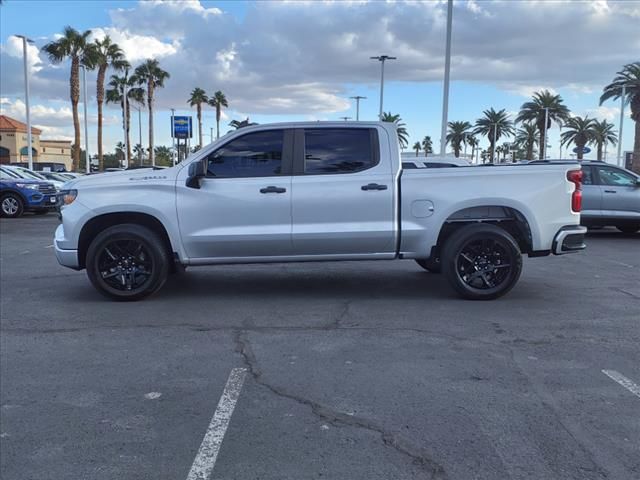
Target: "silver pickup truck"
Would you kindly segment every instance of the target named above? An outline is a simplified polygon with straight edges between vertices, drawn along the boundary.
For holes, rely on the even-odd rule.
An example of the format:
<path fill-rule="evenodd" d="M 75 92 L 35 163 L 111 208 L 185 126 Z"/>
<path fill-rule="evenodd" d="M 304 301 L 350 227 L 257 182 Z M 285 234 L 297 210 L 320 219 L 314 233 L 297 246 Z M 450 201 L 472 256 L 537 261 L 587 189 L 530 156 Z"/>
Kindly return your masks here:
<path fill-rule="evenodd" d="M 158 170 L 148 169 L 93 175 L 67 183 L 61 196 L 61 225 L 55 230 L 55 254 L 62 265 L 76 269 L 86 268 L 90 280 L 99 291 L 119 301 L 141 299 L 162 288 L 169 273 L 185 266 L 239 263 L 411 259 L 432 272 L 442 272 L 458 294 L 469 299 L 492 299 L 507 293 L 516 283 L 522 271 L 522 253 L 533 257 L 574 252 L 584 248 L 585 227 L 580 226 L 581 172 L 579 164 L 450 168 L 403 170 L 395 125 L 377 122 L 312 122 L 265 125 L 244 128 L 223 137 L 173 168 Z"/>

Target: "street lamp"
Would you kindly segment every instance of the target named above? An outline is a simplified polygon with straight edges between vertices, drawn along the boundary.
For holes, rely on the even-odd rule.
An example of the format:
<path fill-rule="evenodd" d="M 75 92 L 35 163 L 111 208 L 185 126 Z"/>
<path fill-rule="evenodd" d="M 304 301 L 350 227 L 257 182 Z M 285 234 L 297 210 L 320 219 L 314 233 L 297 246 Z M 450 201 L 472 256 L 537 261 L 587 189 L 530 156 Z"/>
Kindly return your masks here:
<path fill-rule="evenodd" d="M 617 161 L 617 165 L 621 167 L 625 167 L 622 157 L 622 143 L 623 127 L 624 113 L 626 90 L 626 85 L 622 85 L 621 101 L 620 112 L 619 133 L 618 138 Z"/>
<path fill-rule="evenodd" d="M 363 96 L 353 96 L 348 98 L 353 99 L 357 100 L 356 101 L 356 121 L 359 121 L 359 104 L 361 99 L 367 99 L 367 97 Z"/>
<path fill-rule="evenodd" d="M 381 62 L 381 76 L 380 95 L 379 116 L 379 120 L 383 119 L 382 118 L 383 112 L 383 101 L 384 79 L 384 69 L 385 61 L 390 60 L 395 60 L 398 58 L 386 55 L 382 55 L 380 56 L 374 56 L 369 58 L 372 59 L 377 60 Z"/>
<path fill-rule="evenodd" d="M 451 52 L 451 38 L 452 24 L 453 0 L 448 0 L 447 11 L 447 21 L 446 40 L 445 61 L 444 83 L 443 100 L 442 121 L 441 130 L 441 142 L 440 155 L 444 157 L 446 150 L 446 134 L 448 119 L 448 106 L 449 94 L 450 74 Z"/>
<path fill-rule="evenodd" d="M 542 158 L 546 160 L 546 152 L 548 137 L 547 139 L 548 127 L 548 113 L 549 107 L 544 107 L 545 113 L 544 135 L 544 145 L 542 145 L 543 150 L 542 151 Z"/>
<path fill-rule="evenodd" d="M 23 35 L 14 35 L 18 38 L 22 38 L 23 50 L 24 76 L 25 84 L 25 103 L 26 109 L 27 131 L 28 155 L 28 167 L 31 171 L 33 168 L 32 139 L 30 112 L 29 87 L 29 81 L 27 65 L 27 43 L 34 44 L 33 40 L 30 39 Z"/>
<path fill-rule="evenodd" d="M 173 156 L 172 154 L 172 162 L 174 167 L 176 164 L 176 158 L 174 155 L 178 153 L 175 148 L 175 135 L 174 137 L 175 130 L 174 126 L 175 110 L 174 108 L 171 108 L 171 129 L 172 145 L 172 149 L 174 154 Z"/>

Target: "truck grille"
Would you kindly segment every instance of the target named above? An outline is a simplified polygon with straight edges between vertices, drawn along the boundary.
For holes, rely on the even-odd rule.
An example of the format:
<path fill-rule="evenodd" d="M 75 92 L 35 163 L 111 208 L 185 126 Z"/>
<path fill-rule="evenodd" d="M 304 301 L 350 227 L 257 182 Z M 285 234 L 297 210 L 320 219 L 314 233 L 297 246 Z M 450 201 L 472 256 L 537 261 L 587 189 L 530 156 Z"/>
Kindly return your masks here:
<path fill-rule="evenodd" d="M 40 184 L 38 187 L 39 192 L 45 194 L 55 194 L 56 190 L 53 184 Z"/>

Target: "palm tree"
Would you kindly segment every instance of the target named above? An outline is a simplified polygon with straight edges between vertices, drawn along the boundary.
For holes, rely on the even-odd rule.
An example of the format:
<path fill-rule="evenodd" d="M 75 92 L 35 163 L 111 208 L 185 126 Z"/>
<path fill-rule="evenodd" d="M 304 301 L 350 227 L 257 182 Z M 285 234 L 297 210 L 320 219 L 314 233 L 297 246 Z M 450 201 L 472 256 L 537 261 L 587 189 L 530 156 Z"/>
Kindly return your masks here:
<path fill-rule="evenodd" d="M 416 151 L 416 158 L 417 156 L 418 158 L 421 147 L 421 143 L 419 142 L 415 142 L 412 148 Z"/>
<path fill-rule="evenodd" d="M 427 157 L 429 153 L 433 153 L 433 148 L 432 141 L 430 136 L 425 136 L 422 142 L 422 147 L 425 153 L 425 157 Z"/>
<path fill-rule="evenodd" d="M 404 150 L 408 145 L 408 134 L 406 128 L 406 124 L 402 122 L 401 117 L 397 114 L 391 114 L 391 112 L 387 112 L 382 114 L 381 121 L 386 122 L 395 123 L 397 130 L 397 134 L 400 145 Z"/>
<path fill-rule="evenodd" d="M 125 138 L 127 146 L 127 155 L 131 166 L 133 163 L 133 159 L 131 153 L 132 146 L 129 138 L 130 126 L 130 105 L 131 101 L 144 105 L 144 91 L 141 87 L 136 87 L 138 81 L 135 76 L 129 77 L 127 68 L 125 68 L 125 72 L 123 76 L 112 75 L 108 84 L 108 88 L 106 91 L 106 103 L 119 103 L 121 108 L 123 120 L 123 127 L 125 131 Z M 125 87 L 127 90 L 127 100 L 125 109 L 124 95 Z"/>
<path fill-rule="evenodd" d="M 221 112 L 223 107 L 228 108 L 228 102 L 226 97 L 222 91 L 218 90 L 214 94 L 209 100 L 209 105 L 215 108 L 216 112 L 216 138 L 219 139 L 219 125 L 221 116 Z"/>
<path fill-rule="evenodd" d="M 140 166 L 141 165 L 143 165 L 143 161 L 144 147 L 139 143 L 138 143 L 133 147 L 133 151 L 138 157 Z"/>
<path fill-rule="evenodd" d="M 90 44 L 93 60 L 98 69 L 96 89 L 96 97 L 98 109 L 97 151 L 98 150 L 99 171 L 104 170 L 103 149 L 103 105 L 105 93 L 104 85 L 106 72 L 110 65 L 116 70 L 121 70 L 127 67 L 128 63 L 125 60 L 124 53 L 118 45 L 112 42 L 108 35 L 101 40 L 95 40 L 93 44 Z"/>
<path fill-rule="evenodd" d="M 467 135 L 466 138 L 467 144 L 472 147 L 471 156 L 471 161 L 473 162 L 475 155 L 476 148 L 478 147 L 479 143 L 476 137 L 472 135 Z"/>
<path fill-rule="evenodd" d="M 622 70 L 617 73 L 612 83 L 604 87 L 603 92 L 600 98 L 600 106 L 608 99 L 617 100 L 622 96 L 624 86 L 625 103 L 630 103 L 631 117 L 635 123 L 635 132 L 633 153 L 632 170 L 637 173 L 640 173 L 640 61 L 625 65 Z"/>
<path fill-rule="evenodd" d="M 156 88 L 162 88 L 166 79 L 170 77 L 169 73 L 160 68 L 158 60 L 150 59 L 139 65 L 135 70 L 135 75 L 140 85 L 146 85 L 146 97 L 148 110 L 149 138 L 149 155 L 151 165 L 155 166 L 154 147 L 153 122 L 153 112 L 154 96 Z"/>
<path fill-rule="evenodd" d="M 598 122 L 596 119 L 593 126 L 593 143 L 595 143 L 597 147 L 597 161 L 603 161 L 603 150 L 609 143 L 613 146 L 617 145 L 618 138 L 613 124 L 609 123 L 605 120 Z"/>
<path fill-rule="evenodd" d="M 123 142 L 118 142 L 115 147 L 115 154 L 118 161 L 118 166 L 121 166 L 122 162 L 125 158 L 124 154 L 125 146 Z"/>
<path fill-rule="evenodd" d="M 491 161 L 493 162 L 495 158 L 495 148 L 494 141 L 496 142 L 503 136 L 512 136 L 514 132 L 513 122 L 508 119 L 508 115 L 504 109 L 496 111 L 492 108 L 491 109 L 483 111 L 484 116 L 478 119 L 475 124 L 476 128 L 473 130 L 473 134 L 487 136 L 490 144 L 489 150 Z"/>
<path fill-rule="evenodd" d="M 540 137 L 540 145 L 546 145 L 546 133 L 548 129 L 554 121 L 560 125 L 569 118 L 569 109 L 563 104 L 563 100 L 560 95 L 555 95 L 547 90 L 544 90 L 539 92 L 535 92 L 532 97 L 532 101 L 523 103 L 515 122 L 529 122 L 533 123 L 537 126 Z M 541 148 L 539 154 L 541 160 L 545 149 Z"/>
<path fill-rule="evenodd" d="M 85 64 L 87 59 L 87 50 L 88 44 L 87 40 L 91 32 L 89 29 L 81 33 L 69 26 L 64 28 L 62 36 L 58 40 L 45 44 L 43 49 L 47 54 L 50 61 L 55 64 L 60 63 L 66 59 L 71 59 L 70 86 L 70 98 L 72 106 L 73 121 L 74 127 L 74 145 L 80 145 L 80 128 L 78 112 L 78 105 L 80 92 L 79 77 L 79 66 Z M 76 148 L 73 152 L 72 170 L 77 171 L 80 159 L 80 150 Z"/>
<path fill-rule="evenodd" d="M 158 146 L 154 148 L 155 156 L 157 160 L 158 165 L 165 166 L 171 166 L 171 151 L 168 147 L 164 146 Z"/>
<path fill-rule="evenodd" d="M 518 146 L 526 150 L 526 160 L 533 160 L 535 147 L 538 145 L 538 137 L 537 126 L 533 123 L 523 123 L 521 127 L 517 132 L 515 141 Z"/>
<path fill-rule="evenodd" d="M 574 117 L 570 117 L 566 122 L 564 126 L 564 130 L 561 136 L 561 144 L 562 146 L 573 143 L 577 146 L 577 160 L 583 160 L 583 150 L 586 145 L 594 140 L 595 133 L 594 126 L 594 119 L 589 119 L 586 115 L 584 118 L 578 116 Z"/>
<path fill-rule="evenodd" d="M 464 142 L 466 146 L 466 137 L 472 127 L 470 123 L 466 121 L 455 121 L 451 122 L 448 122 L 448 132 L 445 138 L 447 143 L 451 144 L 454 150 L 454 154 L 457 159 L 460 155 L 461 145 Z"/>
<path fill-rule="evenodd" d="M 258 124 L 254 122 L 250 122 L 249 118 L 248 117 L 244 120 L 240 121 L 236 120 L 232 120 L 229 124 L 229 126 L 233 126 L 236 130 L 242 128 L 249 126 L 257 125 Z"/>
<path fill-rule="evenodd" d="M 196 87 L 191 93 L 191 95 L 187 102 L 188 102 L 191 107 L 196 106 L 197 110 L 197 115 L 199 131 L 199 146 L 201 149 L 203 145 L 202 122 L 202 103 L 208 103 L 209 99 L 204 90 L 198 87 Z"/>

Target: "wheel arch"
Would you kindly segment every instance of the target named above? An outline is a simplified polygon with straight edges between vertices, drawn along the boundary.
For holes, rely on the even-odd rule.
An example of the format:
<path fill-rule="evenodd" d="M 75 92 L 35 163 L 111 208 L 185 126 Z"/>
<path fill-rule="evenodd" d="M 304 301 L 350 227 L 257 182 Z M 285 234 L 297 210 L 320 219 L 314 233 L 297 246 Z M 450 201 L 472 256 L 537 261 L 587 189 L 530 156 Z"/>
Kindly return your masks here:
<path fill-rule="evenodd" d="M 86 257 L 89 246 L 98 234 L 105 229 L 113 226 L 130 223 L 147 227 L 161 238 L 170 258 L 175 258 L 177 250 L 177 246 L 172 244 L 168 231 L 160 220 L 156 217 L 148 213 L 129 211 L 124 212 L 106 213 L 93 217 L 84 224 L 80 232 L 78 243 L 78 259 L 80 268 L 86 268 Z M 173 270 L 174 265 L 170 266 Z"/>
<path fill-rule="evenodd" d="M 508 232 L 515 239 L 523 253 L 530 254 L 535 251 L 536 239 L 537 232 L 525 213 L 519 208 L 502 203 L 493 203 L 479 206 L 462 206 L 449 212 L 441 227 L 431 255 L 438 256 L 444 244 L 451 234 L 463 226 L 476 223 L 487 223 L 492 224 Z"/>

